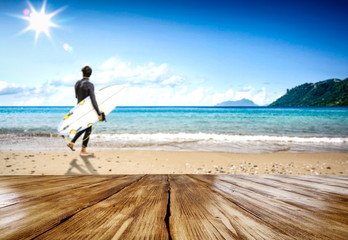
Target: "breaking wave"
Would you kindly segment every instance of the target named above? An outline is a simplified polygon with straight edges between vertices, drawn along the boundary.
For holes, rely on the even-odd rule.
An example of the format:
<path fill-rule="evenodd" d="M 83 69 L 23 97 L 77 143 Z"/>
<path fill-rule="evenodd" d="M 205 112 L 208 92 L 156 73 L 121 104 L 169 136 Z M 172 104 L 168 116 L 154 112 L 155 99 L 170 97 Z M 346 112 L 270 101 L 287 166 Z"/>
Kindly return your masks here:
<path fill-rule="evenodd" d="M 348 143 L 348 138 L 340 137 L 325 137 L 303 136 L 283 136 L 261 135 L 232 135 L 201 133 L 161 133 L 147 134 L 143 133 L 135 134 L 125 134 L 95 134 L 90 137 L 95 138 L 100 140 L 111 141 L 143 142 L 159 142 L 157 143 L 166 142 L 210 142 L 218 143 L 237 142 L 278 142 L 301 143 L 324 143 L 343 144 Z"/>

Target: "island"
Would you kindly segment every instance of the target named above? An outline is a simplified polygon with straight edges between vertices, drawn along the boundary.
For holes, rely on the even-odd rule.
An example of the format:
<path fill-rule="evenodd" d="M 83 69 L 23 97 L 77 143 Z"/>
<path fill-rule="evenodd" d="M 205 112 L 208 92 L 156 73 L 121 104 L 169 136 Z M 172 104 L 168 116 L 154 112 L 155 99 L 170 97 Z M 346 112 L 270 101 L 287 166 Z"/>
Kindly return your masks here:
<path fill-rule="evenodd" d="M 254 102 L 248 99 L 243 98 L 243 99 L 235 101 L 225 101 L 215 105 L 217 107 L 257 107 L 258 105 L 254 103 Z"/>
<path fill-rule="evenodd" d="M 331 79 L 314 83 L 306 83 L 287 90 L 286 94 L 285 94 L 269 105 L 271 107 L 300 107 L 323 106 L 348 106 L 348 78 L 343 80 L 337 79 Z"/>

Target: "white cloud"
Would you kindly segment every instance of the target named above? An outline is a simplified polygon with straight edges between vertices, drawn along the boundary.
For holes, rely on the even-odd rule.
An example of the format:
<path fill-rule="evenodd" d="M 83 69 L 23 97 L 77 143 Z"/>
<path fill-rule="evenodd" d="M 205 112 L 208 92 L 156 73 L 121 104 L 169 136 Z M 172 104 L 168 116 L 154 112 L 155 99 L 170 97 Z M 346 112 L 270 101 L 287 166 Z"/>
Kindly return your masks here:
<path fill-rule="evenodd" d="M 266 90 L 264 86 L 262 89 L 253 95 L 251 100 L 257 104 L 260 105 L 264 105 L 266 104 L 265 100 L 266 102 Z"/>
<path fill-rule="evenodd" d="M 118 64 L 121 63 L 121 60 L 117 58 L 113 57 L 114 58 L 111 58 L 104 62 L 99 69 L 102 71 L 104 71 L 113 70 L 114 66 L 120 65 Z"/>
<path fill-rule="evenodd" d="M 164 84 L 173 84 L 179 80 L 177 76 L 174 80 L 173 75 L 170 70 L 168 64 L 165 63 L 158 65 L 152 62 L 149 62 L 143 65 L 138 66 L 134 66 L 129 62 L 125 62 L 117 58 L 110 58 L 101 65 L 97 70 L 94 78 L 96 83 L 100 84 L 111 83 L 122 83 L 126 82 L 136 84 L 142 84 L 157 83 L 164 82 Z M 165 83 L 166 79 L 168 81 Z"/>
<path fill-rule="evenodd" d="M 45 103 L 47 102 L 46 101 L 45 97 L 40 97 L 34 96 L 36 97 L 31 97 L 21 101 L 16 101 L 15 100 L 14 105 L 19 106 L 40 106 L 49 105 Z"/>
<path fill-rule="evenodd" d="M 75 82 L 82 77 L 82 73 L 81 75 L 73 74 L 67 74 L 66 76 L 62 77 L 61 81 L 60 82 L 64 85 L 70 85 L 74 86 Z"/>
<path fill-rule="evenodd" d="M 175 75 L 172 76 L 167 79 L 163 81 L 162 82 L 163 85 L 176 85 L 181 83 L 183 79 L 182 77 Z"/>
<path fill-rule="evenodd" d="M 74 105 L 75 101 L 75 95 L 73 86 L 68 87 L 63 85 L 61 86 L 57 86 L 49 82 L 46 82 L 40 85 L 34 86 L 36 87 L 20 86 L 15 84 L 4 82 L 0 82 L 0 89 L 1 105 L 5 105 L 28 106 L 50 106 L 63 105 Z"/>
<path fill-rule="evenodd" d="M 241 91 L 237 91 L 235 94 L 234 98 L 232 99 L 237 100 L 239 100 L 244 98 L 246 99 L 250 99 L 251 101 L 252 90 L 248 91 L 242 90 Z"/>
<path fill-rule="evenodd" d="M 256 89 L 250 86 L 245 88 L 244 88 L 236 92 L 234 98 L 233 96 L 233 100 L 240 100 L 244 98 L 251 100 L 255 103 L 262 106 L 265 105 L 269 104 L 269 102 L 267 98 L 266 97 L 266 88 L 264 87 L 261 89 Z"/>
<path fill-rule="evenodd" d="M 246 87 L 245 87 L 238 91 L 242 93 L 243 92 L 249 92 L 254 90 L 254 88 L 250 86 Z"/>
<path fill-rule="evenodd" d="M 188 90 L 187 86 L 172 87 L 168 86 L 143 86 L 129 85 L 120 95 L 121 103 L 122 105 L 131 106 L 141 105 L 142 106 L 213 106 L 218 103 L 223 101 L 230 100 L 233 96 L 233 89 L 229 89 L 224 92 L 217 93 L 211 88 L 205 88 L 201 87 L 196 89 Z"/>
<path fill-rule="evenodd" d="M 50 85 L 57 86 L 74 86 L 77 80 L 81 79 L 82 77 L 82 73 L 80 74 L 75 73 L 73 74 L 67 74 L 60 79 L 56 80 L 50 81 Z"/>
<path fill-rule="evenodd" d="M 8 95 L 13 94 L 20 93 L 26 90 L 26 88 L 25 86 L 17 85 L 19 84 L 10 83 L 2 81 L 0 83 L 0 95 Z"/>
<path fill-rule="evenodd" d="M 175 87 L 168 85 L 144 85 L 128 84 L 128 87 L 119 94 L 119 105 L 124 106 L 213 106 L 218 103 L 229 100 L 237 100 L 241 97 L 246 97 L 252 100 L 259 105 L 263 105 L 266 100 L 266 90 L 264 89 L 258 91 L 254 90 L 243 94 L 242 96 L 240 92 L 234 92 L 233 88 L 222 92 L 218 92 L 211 88 L 206 88 L 202 87 L 194 89 L 189 89 L 189 87 L 184 85 Z M 31 90 L 20 94 L 18 96 L 14 94 L 16 100 L 11 105 L 21 105 L 25 106 L 36 105 L 56 105 L 60 106 L 75 105 L 76 103 L 75 95 L 73 86 L 53 86 L 48 83 L 45 85 L 38 86 Z M 100 87 L 96 87 L 97 91 Z"/>
<path fill-rule="evenodd" d="M 228 89 L 224 92 L 214 92 L 209 95 L 208 94 L 205 98 L 205 101 L 211 103 L 210 105 L 215 105 L 224 101 L 232 100 L 234 97 L 234 90 L 232 89 Z"/>
<path fill-rule="evenodd" d="M 120 98 L 120 105 L 127 106 L 213 106 L 221 102 L 231 100 L 239 100 L 243 98 L 249 99 L 260 105 L 264 105 L 273 102 L 267 96 L 265 88 L 260 89 L 256 89 L 250 86 L 237 91 L 233 89 L 226 89 L 223 91 L 217 91 L 211 87 L 200 87 L 196 88 L 186 84 L 186 80 L 181 74 L 171 70 L 168 64 L 156 64 L 152 62 L 137 66 L 132 66 L 131 62 L 126 62 L 116 58 L 110 58 L 94 70 L 91 80 L 95 85 L 96 90 L 112 83 L 120 83 L 129 85 L 126 89 L 119 94 Z M 21 86 L 5 82 L 0 82 L 0 95 L 11 94 L 11 99 L 15 99 L 8 105 L 74 105 L 76 102 L 74 88 L 75 81 L 82 77 L 72 74 L 68 74 L 57 81 L 46 82 L 41 85 L 33 87 Z"/>
<path fill-rule="evenodd" d="M 35 90 L 26 92 L 14 97 L 16 97 L 12 105 L 21 106 L 68 106 L 75 105 L 76 103 L 74 88 L 70 87 L 62 86 L 58 87 L 51 85 L 44 85 L 46 86 L 41 85 L 36 87 Z"/>

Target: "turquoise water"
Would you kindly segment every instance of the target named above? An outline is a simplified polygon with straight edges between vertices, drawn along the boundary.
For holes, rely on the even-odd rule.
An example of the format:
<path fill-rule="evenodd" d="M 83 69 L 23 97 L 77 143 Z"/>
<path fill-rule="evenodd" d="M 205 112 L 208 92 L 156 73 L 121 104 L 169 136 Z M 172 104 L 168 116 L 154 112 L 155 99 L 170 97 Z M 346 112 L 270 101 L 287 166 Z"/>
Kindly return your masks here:
<path fill-rule="evenodd" d="M 254 151 L 258 152 L 281 151 L 285 149 L 292 151 L 348 151 L 348 108 L 242 108 L 192 107 L 119 107 L 107 116 L 107 122 L 99 123 L 94 129 L 91 140 L 97 148 L 119 148 L 123 149 L 136 148 L 146 148 L 164 150 L 190 150 L 244 152 Z M 34 139 L 42 145 L 47 142 L 56 146 L 57 138 L 57 127 L 60 121 L 72 107 L 0 107 L 0 117 L 1 121 L 0 136 L 3 145 L 0 149 L 13 148 L 17 144 Z M 9 146 L 5 141 L 10 139 L 18 139 Z M 45 137 L 45 142 L 39 142 Z"/>

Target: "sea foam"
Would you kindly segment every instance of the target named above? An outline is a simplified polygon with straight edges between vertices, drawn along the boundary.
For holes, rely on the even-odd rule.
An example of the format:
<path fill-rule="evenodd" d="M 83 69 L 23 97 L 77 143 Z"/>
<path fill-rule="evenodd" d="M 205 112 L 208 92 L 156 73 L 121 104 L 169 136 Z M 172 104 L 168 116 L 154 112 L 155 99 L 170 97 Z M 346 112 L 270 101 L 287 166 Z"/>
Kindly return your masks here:
<path fill-rule="evenodd" d="M 348 143 L 348 138 L 331 137 L 327 137 L 285 136 L 259 135 L 234 135 L 220 134 L 198 133 L 159 133 L 147 134 L 143 133 L 135 134 L 130 134 L 98 134 L 92 135 L 93 138 L 97 138 L 101 140 L 112 141 L 129 141 L 138 142 L 142 141 L 147 142 L 149 141 L 154 142 L 196 142 L 205 141 L 218 143 L 219 142 L 223 143 L 230 142 L 238 142 L 242 141 L 247 142 L 282 142 L 305 143 L 327 143 L 344 144 Z"/>

